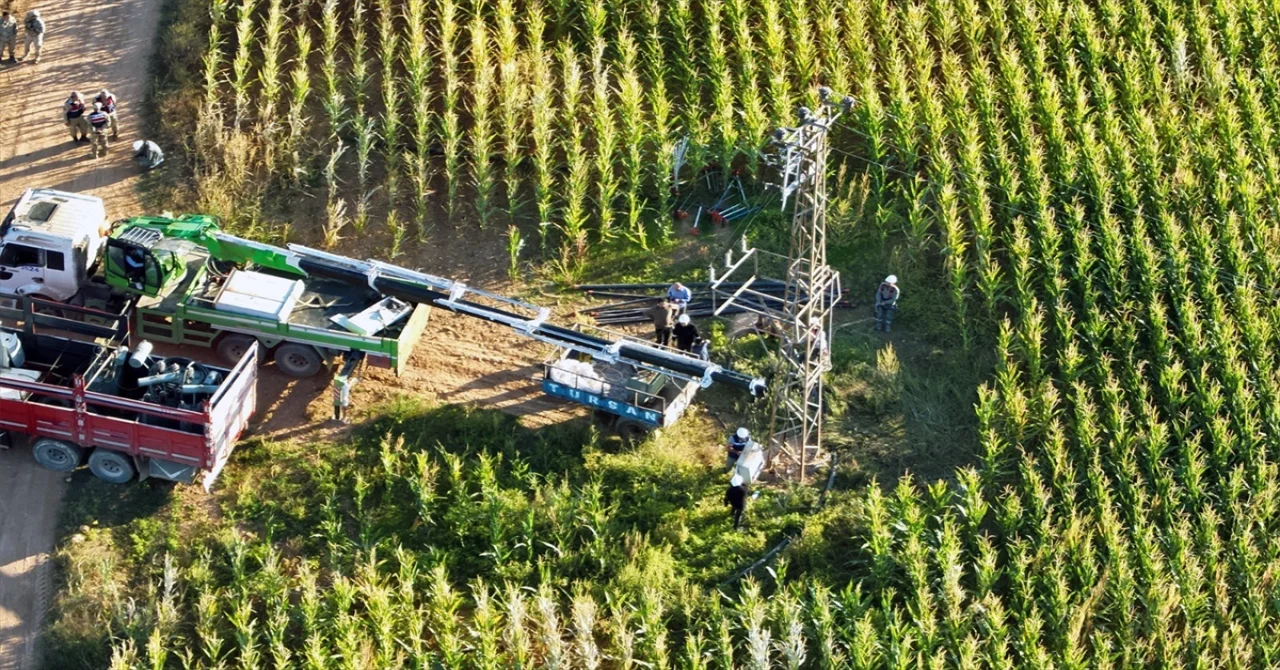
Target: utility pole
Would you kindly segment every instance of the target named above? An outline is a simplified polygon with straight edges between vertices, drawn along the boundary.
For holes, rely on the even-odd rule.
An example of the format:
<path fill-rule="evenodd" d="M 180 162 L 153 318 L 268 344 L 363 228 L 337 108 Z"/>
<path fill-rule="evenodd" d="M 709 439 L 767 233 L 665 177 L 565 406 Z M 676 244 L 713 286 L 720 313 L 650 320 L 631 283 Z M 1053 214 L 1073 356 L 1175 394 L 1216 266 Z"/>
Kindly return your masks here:
<path fill-rule="evenodd" d="M 741 254 L 735 259 L 732 250 L 725 255 L 725 269 L 718 274 L 711 268 L 712 293 L 717 315 L 731 304 L 755 313 L 780 340 L 769 409 L 768 444 L 769 467 L 784 477 L 805 481 L 810 470 L 827 460 L 822 450 L 823 396 L 824 377 L 829 368 L 833 310 L 841 295 L 840 275 L 826 263 L 826 172 L 828 132 L 838 117 L 853 105 L 852 97 L 837 99 L 827 87 L 818 89 L 822 105 L 816 112 L 803 107 L 798 110 L 796 127 L 777 129 L 773 140 L 781 173 L 782 209 L 791 201 L 793 208 L 789 255 L 785 257 L 747 246 L 744 237 Z M 782 299 L 751 289 L 753 284 L 786 282 Z M 786 278 L 767 279 L 765 272 L 782 267 Z M 719 288 L 731 281 L 743 283 L 734 290 Z"/>

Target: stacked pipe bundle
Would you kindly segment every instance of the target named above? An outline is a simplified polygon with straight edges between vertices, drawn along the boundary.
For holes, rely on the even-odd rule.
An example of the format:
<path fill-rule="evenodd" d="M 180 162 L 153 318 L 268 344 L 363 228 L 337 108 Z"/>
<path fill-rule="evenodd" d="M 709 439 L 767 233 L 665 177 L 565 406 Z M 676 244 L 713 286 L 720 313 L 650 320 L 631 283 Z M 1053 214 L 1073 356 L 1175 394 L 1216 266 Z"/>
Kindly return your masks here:
<path fill-rule="evenodd" d="M 578 284 L 574 288 L 592 297 L 614 301 L 607 304 L 582 310 L 581 313 L 593 317 L 598 325 L 621 325 L 647 322 L 651 319 L 644 312 L 662 300 L 669 284 Z M 720 316 L 726 316 L 750 312 L 751 308 L 781 311 L 784 305 L 785 283 L 777 280 L 755 280 L 749 288 L 765 297 L 744 294 L 736 299 L 734 304 L 721 311 Z M 711 317 L 714 313 L 715 307 L 709 282 L 685 283 L 694 294 L 685 311 L 692 318 Z M 720 287 L 721 291 L 734 291 L 742 286 L 742 282 L 724 282 Z M 845 307 L 851 306 L 843 295 L 830 297 L 839 300 L 836 306 Z M 801 299 L 807 301 L 807 295 Z"/>

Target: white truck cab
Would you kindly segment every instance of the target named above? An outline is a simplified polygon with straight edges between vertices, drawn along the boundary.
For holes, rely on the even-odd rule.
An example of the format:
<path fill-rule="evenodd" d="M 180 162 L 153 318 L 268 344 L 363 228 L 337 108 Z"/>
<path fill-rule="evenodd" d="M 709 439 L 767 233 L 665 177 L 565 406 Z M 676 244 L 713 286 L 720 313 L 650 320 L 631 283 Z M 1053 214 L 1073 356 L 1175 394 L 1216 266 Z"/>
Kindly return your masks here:
<path fill-rule="evenodd" d="M 27 189 L 0 224 L 0 296 L 38 296 L 57 301 L 66 301 L 72 298 L 87 281 L 90 269 L 97 261 L 101 247 L 109 232 L 104 205 L 100 198 L 46 189 Z"/>

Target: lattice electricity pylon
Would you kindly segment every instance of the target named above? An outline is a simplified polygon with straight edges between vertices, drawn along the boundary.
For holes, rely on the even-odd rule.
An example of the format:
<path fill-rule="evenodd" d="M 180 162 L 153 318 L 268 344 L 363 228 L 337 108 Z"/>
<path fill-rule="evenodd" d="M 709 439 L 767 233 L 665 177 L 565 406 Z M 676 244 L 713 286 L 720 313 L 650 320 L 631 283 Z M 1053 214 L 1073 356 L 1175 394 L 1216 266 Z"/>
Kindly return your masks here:
<path fill-rule="evenodd" d="M 783 257 L 743 245 L 741 254 L 735 261 L 733 251 L 726 253 L 724 272 L 710 271 L 716 316 L 732 305 L 754 313 L 780 341 L 778 361 L 773 378 L 768 431 L 769 466 L 782 476 L 805 480 L 810 469 L 826 461 L 822 448 L 823 380 L 828 369 L 834 307 L 841 295 L 840 276 L 826 262 L 826 186 L 827 134 L 837 118 L 854 104 L 850 96 L 837 100 L 825 86 L 818 91 L 824 105 L 816 112 L 801 107 L 796 128 L 779 128 L 774 137 L 781 177 L 782 207 L 794 202 L 789 256 Z M 786 283 L 782 299 L 754 289 L 768 282 Z M 766 276 L 774 268 L 782 268 L 786 279 L 770 279 Z"/>

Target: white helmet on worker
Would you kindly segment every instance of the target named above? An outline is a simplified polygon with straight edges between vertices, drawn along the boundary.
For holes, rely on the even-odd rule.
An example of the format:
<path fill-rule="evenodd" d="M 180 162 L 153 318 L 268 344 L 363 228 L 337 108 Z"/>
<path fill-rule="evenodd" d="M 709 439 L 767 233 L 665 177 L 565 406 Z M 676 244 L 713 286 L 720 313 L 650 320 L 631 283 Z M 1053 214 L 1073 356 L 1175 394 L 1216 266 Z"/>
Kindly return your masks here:
<path fill-rule="evenodd" d="M 896 275 L 891 274 L 885 278 L 884 282 L 890 284 L 897 284 L 897 279 Z"/>
<path fill-rule="evenodd" d="M 730 481 L 730 485 L 735 487 L 743 485 L 743 477 L 739 474 L 734 474 Z"/>
<path fill-rule="evenodd" d="M 750 434 L 748 429 L 745 427 L 739 427 L 736 432 L 736 436 L 743 439 L 748 438 Z"/>
<path fill-rule="evenodd" d="M 140 151 L 144 145 L 144 140 L 137 140 L 133 142 L 132 147 L 135 152 Z"/>
<path fill-rule="evenodd" d="M 690 318 L 687 314 L 683 314 L 678 317 L 678 323 L 682 325 L 688 325 L 690 322 Z"/>

